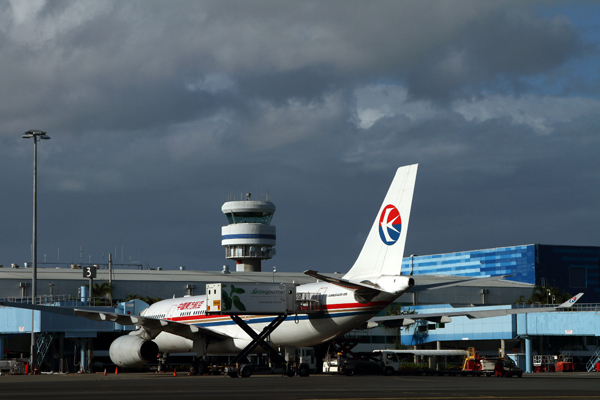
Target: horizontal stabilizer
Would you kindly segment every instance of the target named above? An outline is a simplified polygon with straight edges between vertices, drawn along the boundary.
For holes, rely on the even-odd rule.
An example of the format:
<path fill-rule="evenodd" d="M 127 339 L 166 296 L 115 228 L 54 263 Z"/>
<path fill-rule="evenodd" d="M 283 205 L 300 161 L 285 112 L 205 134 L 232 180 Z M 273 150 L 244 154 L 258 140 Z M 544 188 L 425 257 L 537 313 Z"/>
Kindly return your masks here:
<path fill-rule="evenodd" d="M 305 270 L 304 274 L 312 277 L 326 282 L 331 283 L 344 288 L 353 290 L 362 289 L 372 289 L 382 291 L 382 289 L 376 285 L 371 283 L 363 282 L 359 283 L 350 281 L 342 278 L 335 278 L 323 275 L 313 270 Z"/>

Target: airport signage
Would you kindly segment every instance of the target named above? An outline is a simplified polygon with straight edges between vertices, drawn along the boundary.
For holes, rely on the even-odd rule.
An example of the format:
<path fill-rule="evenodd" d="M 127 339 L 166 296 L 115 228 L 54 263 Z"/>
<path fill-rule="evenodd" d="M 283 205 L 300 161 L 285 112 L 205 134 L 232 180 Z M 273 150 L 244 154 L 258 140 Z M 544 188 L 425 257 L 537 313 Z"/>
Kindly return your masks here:
<path fill-rule="evenodd" d="M 96 277 L 96 267 L 92 266 L 85 266 L 82 268 L 83 272 L 83 277 L 87 279 L 95 279 Z"/>

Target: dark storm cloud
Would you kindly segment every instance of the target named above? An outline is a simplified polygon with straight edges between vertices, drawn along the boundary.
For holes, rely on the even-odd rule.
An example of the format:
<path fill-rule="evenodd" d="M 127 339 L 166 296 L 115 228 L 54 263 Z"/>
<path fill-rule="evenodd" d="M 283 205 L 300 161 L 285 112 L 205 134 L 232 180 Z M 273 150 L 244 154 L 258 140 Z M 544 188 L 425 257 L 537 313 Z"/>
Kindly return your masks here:
<path fill-rule="evenodd" d="M 397 166 L 421 163 L 406 253 L 421 254 L 536 242 L 567 244 L 598 244 L 598 212 L 597 116 L 600 110 L 597 89 L 573 90 L 582 82 L 570 62 L 584 60 L 595 39 L 583 40 L 576 21 L 564 15 L 546 17 L 535 10 L 554 7 L 555 2 L 518 1 L 494 2 L 468 1 L 370 2 L 186 1 L 70 2 L 0 2 L 0 128 L 1 208 L 0 263 L 27 262 L 30 247 L 32 143 L 19 137 L 27 129 L 46 129 L 53 139 L 39 143 L 40 253 L 65 262 L 80 259 L 79 247 L 96 261 L 109 252 L 155 266 L 218 269 L 225 263 L 219 229 L 226 222 L 219 208 L 229 196 L 249 192 L 259 199 L 268 191 L 278 208 L 273 221 L 278 230 L 277 257 L 266 263 L 291 272 L 310 268 L 344 272 L 356 257 Z M 549 96 L 539 82 L 552 82 L 557 75 L 570 97 Z"/>
<path fill-rule="evenodd" d="M 580 56 L 594 48 L 583 42 L 570 22 L 564 18 L 556 18 L 549 20 L 531 14 L 510 9 L 502 9 L 465 24 L 453 42 L 448 42 L 436 52 L 428 53 L 425 59 L 408 71 L 407 85 L 410 93 L 417 98 L 442 99 L 450 99 L 458 93 L 469 96 L 487 85 L 499 84 L 516 88 L 524 78 L 547 72 L 558 68 L 571 58 Z"/>

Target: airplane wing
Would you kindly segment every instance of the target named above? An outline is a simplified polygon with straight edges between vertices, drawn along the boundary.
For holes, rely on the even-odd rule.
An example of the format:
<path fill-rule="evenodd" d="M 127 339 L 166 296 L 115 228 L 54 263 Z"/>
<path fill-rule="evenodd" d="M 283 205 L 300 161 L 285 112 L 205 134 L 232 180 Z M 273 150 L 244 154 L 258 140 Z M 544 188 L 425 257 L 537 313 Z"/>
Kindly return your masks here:
<path fill-rule="evenodd" d="M 360 283 L 352 282 L 348 280 L 340 278 L 335 278 L 320 274 L 316 271 L 312 270 L 305 270 L 304 274 L 320 280 L 340 286 L 344 288 L 350 289 L 354 290 L 367 288 L 381 291 L 382 289 L 376 286 L 371 283 L 362 282 Z"/>
<path fill-rule="evenodd" d="M 416 292 L 439 289 L 456 286 L 460 286 L 479 285 L 494 281 L 499 281 L 515 275 L 504 275 L 484 278 L 459 276 L 441 275 L 414 275 L 412 276 L 415 281 L 415 285 L 407 291 L 407 293 Z"/>
<path fill-rule="evenodd" d="M 151 318 L 138 315 L 121 314 L 109 311 L 52 306 L 38 305 L 14 302 L 6 302 L 2 301 L 0 306 L 30 309 L 59 314 L 78 317 L 84 317 L 94 321 L 109 321 L 117 323 L 121 325 L 133 325 L 144 328 L 148 330 L 155 330 L 167 332 L 193 340 L 201 336 L 209 337 L 215 339 L 221 340 L 230 338 L 230 337 L 213 331 L 209 329 L 183 323 L 161 319 Z"/>
<path fill-rule="evenodd" d="M 442 322 L 446 323 L 451 322 L 451 317 L 464 316 L 470 319 L 485 318 L 526 313 L 536 313 L 557 311 L 567 309 L 571 307 L 582 297 L 584 293 L 580 293 L 565 302 L 555 307 L 539 307 L 510 309 L 488 310 L 477 310 L 481 307 L 473 307 L 473 310 L 463 311 L 420 314 L 409 314 L 393 316 L 388 316 L 374 317 L 367 321 L 368 325 L 372 326 L 376 323 L 381 324 L 387 327 L 396 327 L 409 325 L 415 323 L 416 320 L 427 320 L 433 322 Z"/>

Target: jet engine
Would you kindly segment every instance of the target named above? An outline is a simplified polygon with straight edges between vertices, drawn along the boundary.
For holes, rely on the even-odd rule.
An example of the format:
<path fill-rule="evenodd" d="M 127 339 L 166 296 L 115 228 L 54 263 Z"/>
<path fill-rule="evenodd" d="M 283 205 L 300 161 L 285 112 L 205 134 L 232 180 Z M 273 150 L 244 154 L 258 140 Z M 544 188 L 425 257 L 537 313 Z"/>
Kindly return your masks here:
<path fill-rule="evenodd" d="M 154 341 L 148 340 L 141 340 L 138 336 L 126 335 L 127 336 L 122 336 L 113 341 L 109 349 L 110 357 L 113 363 L 122 367 L 136 367 L 157 359 L 157 357 L 159 350 L 158 346 Z"/>

